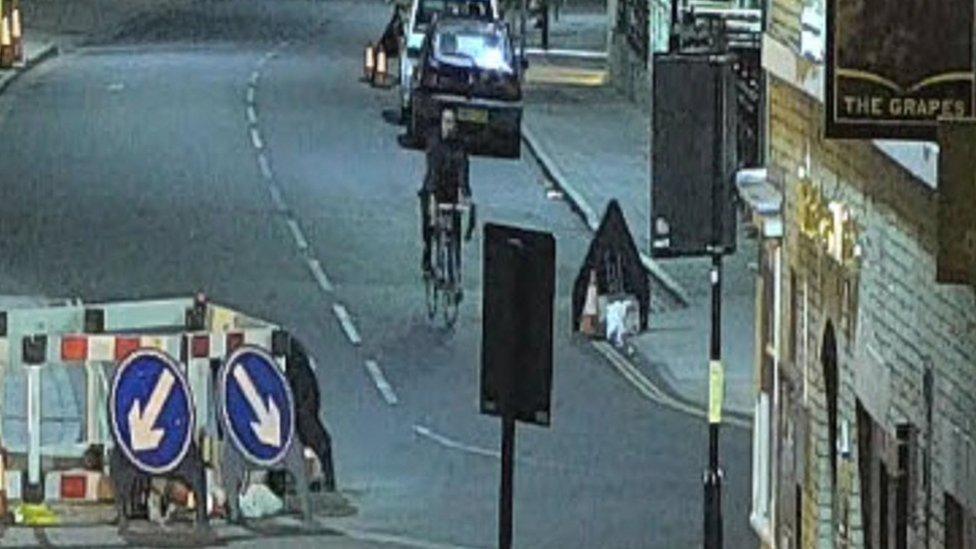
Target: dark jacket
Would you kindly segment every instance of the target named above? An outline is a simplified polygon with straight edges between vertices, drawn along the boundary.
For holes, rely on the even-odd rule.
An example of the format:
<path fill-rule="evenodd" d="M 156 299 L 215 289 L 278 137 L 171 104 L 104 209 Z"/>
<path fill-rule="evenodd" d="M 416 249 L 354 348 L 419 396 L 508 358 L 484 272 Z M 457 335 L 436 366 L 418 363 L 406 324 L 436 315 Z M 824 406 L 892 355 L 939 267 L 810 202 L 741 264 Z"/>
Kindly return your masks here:
<path fill-rule="evenodd" d="M 443 140 L 438 133 L 429 138 L 426 156 L 427 162 L 427 172 L 425 176 L 423 186 L 424 190 L 434 194 L 440 203 L 458 203 L 461 197 L 460 192 L 465 196 L 470 196 L 468 156 L 461 142 L 457 140 Z"/>

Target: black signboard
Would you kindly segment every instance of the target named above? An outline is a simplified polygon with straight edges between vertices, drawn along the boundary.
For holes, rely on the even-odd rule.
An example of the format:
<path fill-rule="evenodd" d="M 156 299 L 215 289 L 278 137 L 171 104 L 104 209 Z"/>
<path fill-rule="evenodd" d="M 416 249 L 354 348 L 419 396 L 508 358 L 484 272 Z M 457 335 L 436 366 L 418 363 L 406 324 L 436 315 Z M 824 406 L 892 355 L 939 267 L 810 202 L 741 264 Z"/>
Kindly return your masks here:
<path fill-rule="evenodd" d="M 687 256 L 709 256 L 716 252 L 734 253 L 736 241 L 736 214 L 733 182 L 737 166 L 736 149 L 737 117 L 735 84 L 731 56 L 672 54 L 656 54 L 653 78 L 654 94 L 651 162 L 652 178 L 650 185 L 651 254 L 656 258 Z"/>
<path fill-rule="evenodd" d="M 976 284 L 976 119 L 942 121 L 938 129 L 939 153 L 938 184 L 938 217 L 937 282 L 953 284 Z"/>
<path fill-rule="evenodd" d="M 935 140 L 938 118 L 972 117 L 974 110 L 973 42 L 974 6 L 973 0 L 828 0 L 827 16 L 825 133 L 828 138 L 886 138 Z"/>
<path fill-rule="evenodd" d="M 481 358 L 481 412 L 545 426 L 550 425 L 550 396 L 552 380 L 552 343 L 555 278 L 555 242 L 551 234 L 489 223 L 485 227 L 483 278 L 483 328 Z"/>

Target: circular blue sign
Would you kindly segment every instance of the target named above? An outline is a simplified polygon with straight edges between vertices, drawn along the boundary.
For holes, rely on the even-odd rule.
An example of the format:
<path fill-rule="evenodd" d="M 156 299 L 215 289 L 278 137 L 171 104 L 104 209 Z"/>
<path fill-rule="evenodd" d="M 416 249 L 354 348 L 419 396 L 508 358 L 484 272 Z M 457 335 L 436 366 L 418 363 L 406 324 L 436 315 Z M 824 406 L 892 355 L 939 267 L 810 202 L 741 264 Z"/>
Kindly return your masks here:
<path fill-rule="evenodd" d="M 132 464 L 144 472 L 152 474 L 163 474 L 175 469 L 181 462 L 188 451 L 195 425 L 194 404 L 186 380 L 177 362 L 164 352 L 152 349 L 141 349 L 132 353 L 120 363 L 114 375 L 109 401 L 109 415 L 115 442 Z"/>
<path fill-rule="evenodd" d="M 291 445 L 294 432 L 294 401 L 287 379 L 270 354 L 260 348 L 252 346 L 242 346 L 229 356 L 222 367 L 219 377 L 220 397 L 223 423 L 233 442 L 242 455 L 257 465 L 267 467 L 277 464 L 287 453 Z"/>

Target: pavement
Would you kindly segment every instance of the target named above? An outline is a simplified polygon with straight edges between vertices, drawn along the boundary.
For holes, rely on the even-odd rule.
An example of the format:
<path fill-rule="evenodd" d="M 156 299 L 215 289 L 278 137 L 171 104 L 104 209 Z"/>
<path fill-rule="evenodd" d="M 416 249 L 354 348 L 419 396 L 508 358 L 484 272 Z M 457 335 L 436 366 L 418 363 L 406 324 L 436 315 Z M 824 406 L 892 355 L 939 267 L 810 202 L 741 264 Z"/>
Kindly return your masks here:
<path fill-rule="evenodd" d="M 325 423 L 332 434 L 340 492 L 357 512 L 349 517 L 318 516 L 313 527 L 303 529 L 290 517 L 277 517 L 268 528 L 218 524 L 215 545 L 489 547 L 496 543 L 499 460 L 499 421 L 478 413 L 481 318 L 481 234 L 464 249 L 465 298 L 457 325 L 450 331 L 427 320 L 419 268 L 420 243 L 416 193 L 424 168 L 423 155 L 396 145 L 401 128 L 387 122 L 396 94 L 360 84 L 362 45 L 379 33 L 390 11 L 382 1 L 239 0 L 168 5 L 76 43 L 11 83 L 0 97 L 0 137 L 9 146 L 0 173 L 0 293 L 80 297 L 88 301 L 186 295 L 202 290 L 215 300 L 285 326 L 306 343 L 316 360 Z M 653 369 L 636 371 L 569 333 L 570 286 L 592 235 L 566 203 L 553 199 L 545 173 L 527 156 L 519 161 L 476 159 L 471 168 L 480 219 L 547 229 L 557 240 L 557 288 L 552 427 L 519 427 L 516 456 L 515 537 L 517 548 L 667 548 L 701 546 L 701 480 L 708 442 L 706 423 L 659 391 Z M 729 429 L 722 437 L 727 545 L 735 548 L 757 545 L 748 523 L 750 437 L 746 429 Z M 110 546 L 158 544 L 120 536 L 105 525 L 5 531 L 1 545 Z M 175 529 L 168 542 L 186 544 Z"/>
<path fill-rule="evenodd" d="M 601 63 L 586 59 L 538 55 L 531 62 L 526 93 L 523 136 L 527 148 L 591 230 L 595 230 L 611 199 L 619 202 L 652 281 L 652 312 L 648 331 L 630 339 L 631 347 L 640 355 L 636 361 L 652 376 L 664 380 L 666 391 L 703 409 L 707 403 L 707 371 L 710 328 L 710 259 L 685 259 L 653 260 L 647 255 L 650 250 L 649 114 L 592 74 L 601 70 Z M 724 260 L 722 342 L 726 381 L 725 409 L 743 418 L 752 417 L 755 391 L 754 374 L 755 264 L 758 244 L 741 227 L 736 252 Z"/>

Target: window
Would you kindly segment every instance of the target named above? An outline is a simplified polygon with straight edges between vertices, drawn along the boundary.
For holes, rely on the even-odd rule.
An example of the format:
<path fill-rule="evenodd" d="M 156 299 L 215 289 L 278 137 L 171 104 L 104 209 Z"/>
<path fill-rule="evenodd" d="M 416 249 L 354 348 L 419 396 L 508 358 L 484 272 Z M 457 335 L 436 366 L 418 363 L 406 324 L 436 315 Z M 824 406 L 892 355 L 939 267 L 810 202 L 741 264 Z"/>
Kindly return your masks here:
<path fill-rule="evenodd" d="M 944 496 L 945 501 L 944 505 L 945 525 L 945 545 L 946 549 L 963 549 L 966 545 L 965 519 L 962 506 L 947 492 Z"/>

